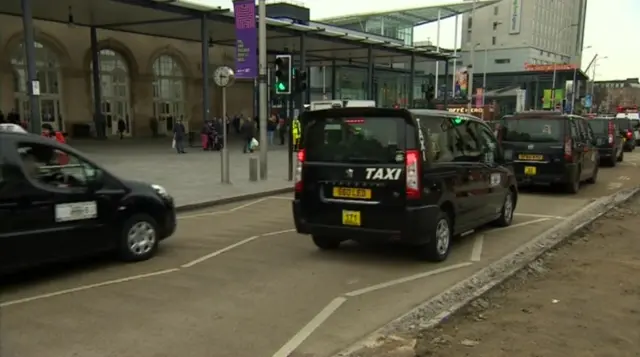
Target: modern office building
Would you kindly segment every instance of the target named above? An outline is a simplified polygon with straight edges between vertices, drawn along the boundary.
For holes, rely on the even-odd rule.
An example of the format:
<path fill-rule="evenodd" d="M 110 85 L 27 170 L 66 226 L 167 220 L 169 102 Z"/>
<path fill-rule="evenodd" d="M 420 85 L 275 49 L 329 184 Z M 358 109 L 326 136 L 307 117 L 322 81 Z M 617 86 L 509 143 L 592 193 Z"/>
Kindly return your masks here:
<path fill-rule="evenodd" d="M 465 13 L 462 17 L 462 51 L 461 55 L 463 64 L 470 64 L 469 51 L 473 46 L 475 50 L 473 63 L 477 73 L 485 70 L 489 73 L 506 72 L 516 72 L 526 70 L 526 65 L 541 65 L 557 63 L 580 65 L 584 46 L 587 0 L 537 0 L 533 1 L 515 0 L 503 0 L 493 5 L 476 9 L 473 13 Z"/>
<path fill-rule="evenodd" d="M 376 39 L 380 39 L 392 43 L 396 43 L 400 46 L 412 46 L 414 42 L 414 28 L 468 12 L 474 7 L 472 3 L 458 3 L 447 4 L 435 6 L 403 9 L 386 12 L 366 13 L 313 20 L 314 25 L 331 28 L 338 27 L 347 31 L 363 32 Z M 376 102 L 383 106 L 402 105 L 408 103 L 409 85 L 408 63 L 395 63 L 391 59 L 388 64 L 375 66 L 374 90 L 377 95 Z M 366 67 L 346 64 L 341 64 L 336 69 L 336 98 L 349 99 L 366 99 Z M 328 67 L 316 67 L 310 69 L 310 100 L 318 100 L 331 97 L 332 90 L 331 83 L 333 76 L 332 69 Z M 425 81 L 427 72 L 421 69 L 422 63 L 416 65 L 417 71 L 417 77 L 414 83 L 414 97 L 419 98 L 423 97 L 422 85 Z M 498 3 L 500 0 L 479 0 L 475 3 L 477 8 L 483 8 Z"/>

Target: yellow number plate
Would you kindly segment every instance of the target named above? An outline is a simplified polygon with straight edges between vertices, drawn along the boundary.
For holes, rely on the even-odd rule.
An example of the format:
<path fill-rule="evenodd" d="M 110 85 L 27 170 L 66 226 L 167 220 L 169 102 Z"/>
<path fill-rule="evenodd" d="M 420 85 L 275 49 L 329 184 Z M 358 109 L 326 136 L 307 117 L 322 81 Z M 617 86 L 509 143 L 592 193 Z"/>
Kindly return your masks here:
<path fill-rule="evenodd" d="M 342 210 L 342 221 L 343 225 L 354 226 L 360 226 L 361 224 L 361 215 L 359 211 Z"/>
<path fill-rule="evenodd" d="M 351 188 L 339 187 L 333 187 L 333 197 L 338 198 L 364 199 L 371 199 L 372 194 L 370 189 Z"/>
<path fill-rule="evenodd" d="M 522 154 L 518 156 L 519 158 L 519 160 L 534 161 L 539 161 L 543 160 L 543 155 L 530 155 Z"/>
<path fill-rule="evenodd" d="M 524 170 L 525 175 L 530 175 L 532 176 L 537 174 L 537 168 L 533 166 L 526 166 L 525 165 Z"/>

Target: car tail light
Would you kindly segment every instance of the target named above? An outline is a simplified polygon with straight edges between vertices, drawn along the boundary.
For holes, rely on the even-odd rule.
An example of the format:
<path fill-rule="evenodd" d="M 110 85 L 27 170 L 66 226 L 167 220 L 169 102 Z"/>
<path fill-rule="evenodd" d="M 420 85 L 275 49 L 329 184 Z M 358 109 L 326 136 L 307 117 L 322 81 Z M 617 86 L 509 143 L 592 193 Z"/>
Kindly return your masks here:
<path fill-rule="evenodd" d="M 571 137 L 567 136 L 565 139 L 564 146 L 564 159 L 569 162 L 573 162 L 572 142 Z"/>
<path fill-rule="evenodd" d="M 305 160 L 305 151 L 306 150 L 302 149 L 301 150 L 297 152 L 297 161 L 295 169 L 295 176 L 294 180 L 295 184 L 295 192 L 302 192 L 303 188 L 302 167 Z"/>
<path fill-rule="evenodd" d="M 407 150 L 406 155 L 406 197 L 409 199 L 417 199 L 421 197 L 420 190 L 420 152 L 417 150 Z"/>
<path fill-rule="evenodd" d="M 608 143 L 611 145 L 615 144 L 614 143 L 614 132 L 615 130 L 614 125 L 612 121 L 609 121 L 608 124 Z"/>

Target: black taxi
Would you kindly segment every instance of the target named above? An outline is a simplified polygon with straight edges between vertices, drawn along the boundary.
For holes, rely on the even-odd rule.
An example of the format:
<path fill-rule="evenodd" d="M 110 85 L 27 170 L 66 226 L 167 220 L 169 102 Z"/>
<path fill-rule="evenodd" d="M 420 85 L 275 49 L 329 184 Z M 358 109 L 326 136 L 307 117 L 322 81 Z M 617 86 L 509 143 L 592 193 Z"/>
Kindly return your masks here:
<path fill-rule="evenodd" d="M 0 273 L 7 273 L 38 265 L 106 252 L 116 252 L 124 261 L 141 261 L 151 258 L 156 252 L 160 241 L 172 235 L 176 229 L 176 215 L 173 199 L 162 186 L 118 178 L 76 150 L 49 138 L 17 131 L 0 130 Z"/>
<path fill-rule="evenodd" d="M 445 111 L 372 108 L 338 108 L 305 112 L 302 116 L 302 146 L 298 154 L 295 175 L 295 197 L 292 206 L 296 229 L 299 233 L 311 235 L 316 246 L 322 249 L 336 249 L 346 240 L 365 242 L 378 239 L 399 241 L 413 245 L 420 258 L 435 261 L 444 261 L 448 255 L 452 238 L 491 222 L 504 226 L 511 223 L 518 196 L 515 178 L 490 127 L 474 117 Z"/>
<path fill-rule="evenodd" d="M 517 113 L 511 116 L 502 118 L 500 125 L 499 137 L 507 158 L 513 160 L 515 174 L 519 184 L 531 184 L 560 185 L 568 192 L 575 193 L 579 191 L 581 182 L 596 183 L 599 167 L 599 153 L 597 147 L 597 139 L 586 119 L 579 116 L 550 111 L 530 111 Z"/>

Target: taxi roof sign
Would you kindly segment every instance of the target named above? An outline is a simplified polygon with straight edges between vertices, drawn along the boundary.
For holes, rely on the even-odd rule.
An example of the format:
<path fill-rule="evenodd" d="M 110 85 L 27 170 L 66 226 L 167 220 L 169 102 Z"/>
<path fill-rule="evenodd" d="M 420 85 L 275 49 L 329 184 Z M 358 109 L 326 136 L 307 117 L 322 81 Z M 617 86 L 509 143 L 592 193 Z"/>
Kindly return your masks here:
<path fill-rule="evenodd" d="M 28 134 L 28 133 L 24 128 L 19 125 L 12 123 L 4 123 L 0 124 L 0 132 L 7 132 L 24 134 Z"/>

